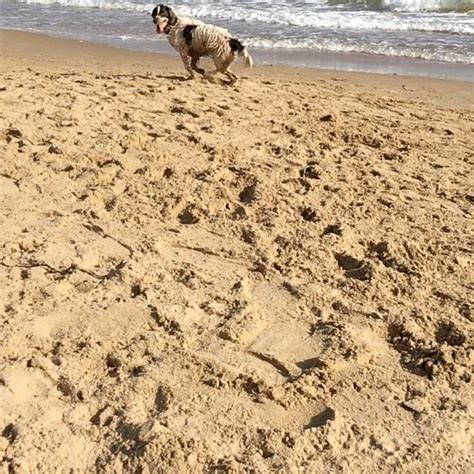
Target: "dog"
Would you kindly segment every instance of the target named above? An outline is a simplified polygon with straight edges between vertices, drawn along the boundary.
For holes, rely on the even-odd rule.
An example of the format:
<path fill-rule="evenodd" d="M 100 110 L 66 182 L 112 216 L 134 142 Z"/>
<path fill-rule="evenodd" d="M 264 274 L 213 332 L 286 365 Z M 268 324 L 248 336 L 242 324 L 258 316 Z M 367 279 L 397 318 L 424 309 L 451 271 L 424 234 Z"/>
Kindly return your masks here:
<path fill-rule="evenodd" d="M 177 16 L 170 7 L 163 5 L 158 5 L 151 11 L 157 34 L 166 34 L 170 43 L 179 53 L 183 61 L 185 69 L 189 74 L 189 80 L 195 77 L 194 71 L 212 81 L 216 74 L 223 73 L 229 80 L 229 84 L 233 84 L 238 80 L 238 76 L 229 69 L 237 56 L 241 56 L 244 60 L 246 66 L 250 68 L 253 64 L 253 60 L 246 48 L 239 40 L 235 38 L 225 29 L 212 25 L 206 24 L 201 21 Z M 214 71 L 208 72 L 198 66 L 199 61 L 202 56 L 210 56 L 213 60 L 216 68 Z"/>

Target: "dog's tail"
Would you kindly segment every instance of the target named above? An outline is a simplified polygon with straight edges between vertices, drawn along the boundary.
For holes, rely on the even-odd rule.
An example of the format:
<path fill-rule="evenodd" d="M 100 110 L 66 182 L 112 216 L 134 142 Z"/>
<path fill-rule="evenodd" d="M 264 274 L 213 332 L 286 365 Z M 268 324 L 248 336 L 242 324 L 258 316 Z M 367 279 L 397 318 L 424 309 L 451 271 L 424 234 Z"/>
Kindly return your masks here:
<path fill-rule="evenodd" d="M 229 44 L 232 51 L 243 57 L 245 66 L 250 67 L 252 67 L 254 63 L 252 58 L 247 49 L 239 40 L 235 38 L 231 38 L 230 40 L 229 38 Z"/>
<path fill-rule="evenodd" d="M 247 49 L 245 47 L 240 53 L 241 56 L 243 57 L 245 66 L 248 67 L 252 67 L 254 63 L 252 58 Z"/>

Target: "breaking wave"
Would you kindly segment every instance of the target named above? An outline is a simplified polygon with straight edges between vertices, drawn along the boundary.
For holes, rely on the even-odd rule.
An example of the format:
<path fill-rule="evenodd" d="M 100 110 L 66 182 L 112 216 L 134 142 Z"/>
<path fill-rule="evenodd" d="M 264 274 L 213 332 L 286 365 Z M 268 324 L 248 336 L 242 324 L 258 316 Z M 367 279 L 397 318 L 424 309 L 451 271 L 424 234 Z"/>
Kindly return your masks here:
<path fill-rule="evenodd" d="M 474 9 L 474 0 L 465 1 L 451 0 L 341 0 L 333 1 L 315 0 L 294 2 L 287 0 L 268 1 L 264 4 L 249 2 L 216 3 L 211 0 L 204 2 L 186 1 L 178 3 L 177 11 L 182 15 L 225 21 L 235 21 L 316 28 L 352 30 L 412 31 L 474 35 L 474 16 L 466 13 L 403 15 L 394 14 L 387 16 L 386 12 L 378 11 L 368 8 L 377 6 L 391 8 L 396 10 L 419 11 L 446 9 L 450 5 L 460 8 L 468 4 Z M 150 12 L 156 4 L 139 1 L 113 0 L 18 0 L 19 3 L 67 6 L 71 7 L 98 8 L 108 10 L 121 10 L 146 13 Z M 330 4 L 343 6 L 366 5 L 366 9 L 343 11 L 328 8 Z"/>
<path fill-rule="evenodd" d="M 334 39 L 317 39 L 295 40 L 288 39 L 278 40 L 269 40 L 257 38 L 249 38 L 245 43 L 252 47 L 265 49 L 308 50 L 323 52 L 352 53 L 359 53 L 381 55 L 393 57 L 402 57 L 455 63 L 474 64 L 474 58 L 469 54 L 453 50 L 448 52 L 444 51 L 428 50 L 407 46 L 394 46 L 387 42 L 375 44 L 361 43 L 349 43 Z"/>

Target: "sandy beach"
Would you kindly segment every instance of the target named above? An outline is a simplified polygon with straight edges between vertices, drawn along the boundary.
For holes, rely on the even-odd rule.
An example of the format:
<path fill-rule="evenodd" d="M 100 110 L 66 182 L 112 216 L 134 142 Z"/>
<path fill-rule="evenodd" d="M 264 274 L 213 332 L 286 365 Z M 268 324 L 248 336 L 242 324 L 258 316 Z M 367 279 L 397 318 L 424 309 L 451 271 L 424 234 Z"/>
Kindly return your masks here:
<path fill-rule="evenodd" d="M 462 82 L 274 67 L 235 68 L 242 80 L 234 87 L 187 80 L 179 58 L 4 30 L 0 32 L 0 462 L 0 473 L 50 472 L 231 473 L 407 472 L 468 473 L 473 467 L 472 306 L 474 84 Z"/>

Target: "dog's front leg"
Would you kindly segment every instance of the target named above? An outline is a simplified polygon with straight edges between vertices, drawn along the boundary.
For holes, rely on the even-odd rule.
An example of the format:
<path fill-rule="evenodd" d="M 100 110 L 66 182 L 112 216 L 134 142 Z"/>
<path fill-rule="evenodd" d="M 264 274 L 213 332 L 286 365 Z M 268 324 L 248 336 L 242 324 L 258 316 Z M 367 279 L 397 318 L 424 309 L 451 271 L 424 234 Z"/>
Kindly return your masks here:
<path fill-rule="evenodd" d="M 194 74 L 191 63 L 191 57 L 186 53 L 188 52 L 182 52 L 181 55 L 182 60 L 185 68 L 187 72 L 188 72 L 190 76 L 189 79 L 194 79 Z"/>

